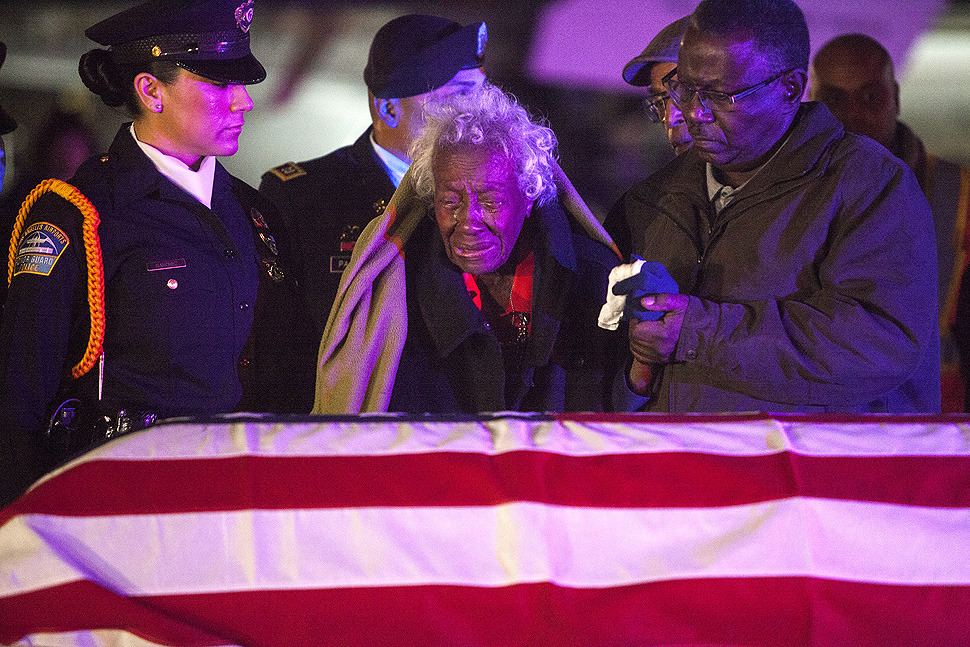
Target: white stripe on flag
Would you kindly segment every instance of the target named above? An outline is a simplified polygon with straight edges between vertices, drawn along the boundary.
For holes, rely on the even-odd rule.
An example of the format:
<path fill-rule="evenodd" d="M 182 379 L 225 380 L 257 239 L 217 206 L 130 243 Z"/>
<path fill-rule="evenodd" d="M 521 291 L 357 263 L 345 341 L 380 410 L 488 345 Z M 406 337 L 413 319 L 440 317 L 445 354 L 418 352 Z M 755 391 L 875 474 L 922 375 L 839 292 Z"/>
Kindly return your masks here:
<path fill-rule="evenodd" d="M 438 584 L 500 586 L 521 582 L 553 582 L 563 586 L 596 588 L 684 578 L 803 575 L 844 580 L 896 584 L 970 585 L 970 526 L 965 509 L 940 509 L 803 498 L 793 498 L 752 505 L 687 509 L 606 509 L 562 507 L 522 502 L 490 507 L 374 508 L 257 511 L 78 518 L 32 515 L 25 521 L 48 545 L 4 560 L 0 568 L 0 595 L 11 595 L 49 586 L 81 570 L 89 579 L 128 596 L 256 590 Z M 49 564 L 46 578 L 37 578 L 39 559 L 62 564 L 59 571 Z M 9 537 L 0 536 L 0 543 L 10 546 Z"/>
<path fill-rule="evenodd" d="M 647 415 L 637 423 L 502 419 L 479 422 L 366 422 L 291 423 L 245 422 L 202 424 L 172 423 L 131 434 L 97 449 L 78 460 L 86 461 L 104 458 L 140 460 L 222 457 L 256 454 L 270 456 L 345 456 L 415 454 L 442 451 L 483 453 L 491 455 L 518 450 L 537 450 L 576 456 L 628 453 L 691 452 L 748 456 L 765 455 L 787 450 L 807 455 L 830 456 L 943 455 L 970 456 L 970 434 L 964 433 L 963 424 L 922 422 L 888 424 L 877 422 L 847 424 L 769 419 L 685 422 L 651 422 Z"/>
<path fill-rule="evenodd" d="M 0 584 L 0 596 L 42 589 L 78 580 L 84 578 L 85 573 L 72 565 L 70 561 L 65 559 L 41 536 L 27 525 L 28 517 L 14 517 L 0 528 Z"/>
<path fill-rule="evenodd" d="M 36 633 L 26 637 L 23 641 L 16 643 L 15 647 L 22 646 L 27 647 L 168 647 L 141 638 L 126 631 L 118 630 L 103 629 L 99 630 L 76 632 L 44 633 Z M 228 644 L 220 647 L 234 647 Z"/>

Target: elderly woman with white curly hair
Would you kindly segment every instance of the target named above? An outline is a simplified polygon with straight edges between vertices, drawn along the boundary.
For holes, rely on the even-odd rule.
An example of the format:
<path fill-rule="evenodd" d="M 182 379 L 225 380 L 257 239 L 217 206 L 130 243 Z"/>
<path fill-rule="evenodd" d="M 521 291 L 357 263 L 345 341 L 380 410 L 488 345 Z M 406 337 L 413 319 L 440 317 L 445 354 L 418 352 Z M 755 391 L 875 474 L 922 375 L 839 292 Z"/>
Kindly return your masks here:
<path fill-rule="evenodd" d="M 597 315 L 606 293 L 609 270 L 619 262 L 615 247 L 566 179 L 555 160 L 556 137 L 550 128 L 534 122 L 516 100 L 492 85 L 479 94 L 431 109 L 423 134 L 409 151 L 414 162 L 386 213 L 367 228 L 347 270 L 322 343 L 317 383 L 316 414 L 387 410 L 414 413 L 469 413 L 499 411 L 601 411 L 608 408 L 613 377 L 624 357 L 623 336 L 597 328 Z"/>

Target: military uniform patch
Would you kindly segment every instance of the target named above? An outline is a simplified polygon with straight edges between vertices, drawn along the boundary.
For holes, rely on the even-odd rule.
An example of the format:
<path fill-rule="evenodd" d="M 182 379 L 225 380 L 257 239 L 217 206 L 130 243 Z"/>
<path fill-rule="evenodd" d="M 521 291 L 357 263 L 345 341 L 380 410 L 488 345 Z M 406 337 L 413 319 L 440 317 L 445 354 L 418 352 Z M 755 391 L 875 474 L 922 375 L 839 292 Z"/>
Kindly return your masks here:
<path fill-rule="evenodd" d="M 68 236 L 60 229 L 48 222 L 38 222 L 29 226 L 21 236 L 14 262 L 14 269 L 13 276 L 23 273 L 37 274 L 46 276 L 50 274 L 59 258 L 70 242 Z"/>
<path fill-rule="evenodd" d="M 339 253 L 330 257 L 330 272 L 334 274 L 340 274 L 349 263 L 351 254 L 362 231 L 362 227 L 358 225 L 345 225 L 342 230 L 338 243 Z"/>
<path fill-rule="evenodd" d="M 362 227 L 358 225 L 345 225 L 342 230 L 339 240 L 339 252 L 352 252 L 359 237 L 362 231 Z"/>
<path fill-rule="evenodd" d="M 273 168 L 268 171 L 276 176 L 284 182 L 294 178 L 306 175 L 306 171 L 296 163 L 288 162 L 284 164 Z"/>
<path fill-rule="evenodd" d="M 386 208 L 389 201 L 388 199 L 381 199 L 373 204 L 372 207 L 377 217 L 383 214 Z"/>

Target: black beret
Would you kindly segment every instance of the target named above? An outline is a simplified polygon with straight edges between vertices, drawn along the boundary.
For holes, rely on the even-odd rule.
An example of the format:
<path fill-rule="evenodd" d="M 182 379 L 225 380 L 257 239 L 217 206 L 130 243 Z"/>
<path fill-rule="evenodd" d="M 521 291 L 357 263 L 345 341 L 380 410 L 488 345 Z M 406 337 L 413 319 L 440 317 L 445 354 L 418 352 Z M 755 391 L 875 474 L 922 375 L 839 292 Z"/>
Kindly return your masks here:
<path fill-rule="evenodd" d="M 5 112 L 0 105 L 0 135 L 7 134 L 16 129 L 17 125 L 16 121 Z M 6 45 L 0 41 L 0 68 L 2 68 L 6 55 Z"/>
<path fill-rule="evenodd" d="M 384 25 L 377 33 L 371 45 L 367 64 L 364 71 L 364 80 L 369 90 L 378 98 L 402 98 L 422 94 L 442 86 L 461 70 L 480 67 L 487 36 L 485 23 L 481 22 L 462 27 L 459 23 L 440 17 L 413 14 L 398 17 Z"/>
<path fill-rule="evenodd" d="M 265 69 L 251 53 L 249 31 L 253 16 L 254 0 L 150 0 L 97 23 L 84 32 L 90 39 L 109 48 L 113 55 L 121 58 L 146 56 L 174 62 L 180 67 L 211 80 L 223 83 L 240 84 L 258 83 L 266 78 Z"/>

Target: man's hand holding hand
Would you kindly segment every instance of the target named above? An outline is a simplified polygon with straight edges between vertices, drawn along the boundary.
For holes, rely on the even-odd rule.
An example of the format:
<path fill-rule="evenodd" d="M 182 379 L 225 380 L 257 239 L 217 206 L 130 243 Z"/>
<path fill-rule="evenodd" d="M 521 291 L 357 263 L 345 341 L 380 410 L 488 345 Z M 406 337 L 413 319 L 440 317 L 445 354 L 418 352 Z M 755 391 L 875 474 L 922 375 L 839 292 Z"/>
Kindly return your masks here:
<path fill-rule="evenodd" d="M 629 325 L 630 348 L 635 359 L 630 372 L 630 385 L 636 393 L 644 395 L 652 376 L 652 365 L 668 363 L 676 348 L 689 300 L 687 295 L 672 293 L 663 293 L 643 296 L 641 302 L 644 309 L 654 311 L 662 311 L 663 315 L 659 320 L 653 321 L 630 320 Z"/>

